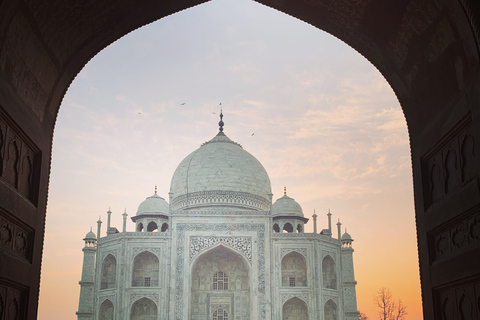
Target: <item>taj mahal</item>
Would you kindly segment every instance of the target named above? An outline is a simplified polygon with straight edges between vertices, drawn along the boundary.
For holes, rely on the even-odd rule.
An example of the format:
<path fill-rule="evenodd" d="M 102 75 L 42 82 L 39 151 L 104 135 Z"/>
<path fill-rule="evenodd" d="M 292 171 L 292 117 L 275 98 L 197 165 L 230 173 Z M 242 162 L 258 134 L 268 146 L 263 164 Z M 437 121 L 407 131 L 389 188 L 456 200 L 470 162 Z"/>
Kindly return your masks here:
<path fill-rule="evenodd" d="M 167 201 L 156 192 L 139 204 L 136 215 L 131 217 L 136 231 L 127 231 L 127 212 L 123 213 L 122 231 L 110 225 L 111 213 L 109 209 L 106 230 L 102 235 L 101 220 L 97 220 L 97 233 L 91 232 L 86 233 L 77 320 L 314 320 L 357 320 L 358 316 L 353 260 L 352 236 L 342 232 L 340 220 L 336 225 L 336 230 L 332 230 L 332 214 L 328 212 L 325 220 L 326 228 L 317 231 L 317 214 L 313 214 L 313 233 L 305 233 L 306 218 L 300 205 L 284 191 L 284 195 L 274 201 L 269 176 L 260 162 L 240 145 L 227 137 L 224 132 L 223 114 L 221 114 L 218 134 L 191 153 L 179 164 L 173 175 Z"/>

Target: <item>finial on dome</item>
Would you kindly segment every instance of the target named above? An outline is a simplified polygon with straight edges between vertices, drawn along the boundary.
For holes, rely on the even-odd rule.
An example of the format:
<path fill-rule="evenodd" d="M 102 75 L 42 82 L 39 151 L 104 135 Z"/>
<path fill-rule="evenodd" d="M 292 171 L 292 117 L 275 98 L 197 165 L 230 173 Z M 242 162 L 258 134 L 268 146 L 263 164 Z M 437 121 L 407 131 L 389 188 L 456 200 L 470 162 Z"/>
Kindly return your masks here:
<path fill-rule="evenodd" d="M 223 112 L 221 107 L 220 120 L 219 124 L 218 122 L 219 126 L 219 131 L 222 132 L 223 132 L 223 128 L 224 124 L 223 119 Z M 221 103 L 220 104 L 221 106 Z"/>
<path fill-rule="evenodd" d="M 90 232 L 92 232 L 92 227 L 91 225 Z"/>
<path fill-rule="evenodd" d="M 155 194 L 157 194 L 157 185 L 155 185 Z"/>
<path fill-rule="evenodd" d="M 284 195 L 286 195 L 286 186 L 284 186 Z"/>

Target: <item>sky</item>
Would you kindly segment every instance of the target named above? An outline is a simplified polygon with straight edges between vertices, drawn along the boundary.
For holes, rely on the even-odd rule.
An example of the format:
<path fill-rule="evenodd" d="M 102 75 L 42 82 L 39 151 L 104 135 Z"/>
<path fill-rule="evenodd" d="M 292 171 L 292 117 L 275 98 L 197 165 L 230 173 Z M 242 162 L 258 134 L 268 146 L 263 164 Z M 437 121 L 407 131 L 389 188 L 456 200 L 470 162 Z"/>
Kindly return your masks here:
<path fill-rule="evenodd" d="M 283 196 L 283 189 L 302 206 L 305 216 L 318 215 L 318 229 L 327 228 L 327 211 L 331 210 L 334 223 L 339 219 L 354 239 L 353 245 L 358 309 L 372 319 L 378 318 L 373 298 L 380 287 L 386 287 L 407 306 L 408 319 L 422 319 L 418 258 L 417 254 L 409 141 L 404 115 L 392 89 L 375 67 L 352 48 L 330 35 L 299 20 L 250 0 L 214 0 L 164 18 L 128 34 L 103 50 L 88 63 L 72 83 L 63 100 L 55 128 L 38 320 L 75 320 L 78 302 L 85 235 L 101 216 L 104 223 L 109 206 L 112 211 L 112 225 L 121 228 L 123 210 L 133 217 L 141 201 L 153 194 L 157 184 L 159 195 L 167 199 L 171 178 L 176 167 L 185 157 L 218 133 L 219 104 L 223 107 L 224 132 L 258 159 L 269 173 L 275 200 Z M 134 231 L 134 224 L 129 220 L 126 231 Z M 312 218 L 305 232 L 313 232 Z"/>

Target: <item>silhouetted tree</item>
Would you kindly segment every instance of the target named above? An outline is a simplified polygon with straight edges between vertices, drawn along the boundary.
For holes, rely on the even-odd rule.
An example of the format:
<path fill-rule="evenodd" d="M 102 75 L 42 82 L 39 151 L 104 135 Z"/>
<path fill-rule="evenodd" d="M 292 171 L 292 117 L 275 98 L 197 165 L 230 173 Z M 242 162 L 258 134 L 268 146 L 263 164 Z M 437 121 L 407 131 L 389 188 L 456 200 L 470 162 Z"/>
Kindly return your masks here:
<path fill-rule="evenodd" d="M 365 314 L 361 312 L 360 311 L 358 318 L 358 320 L 368 320 L 368 316 Z"/>
<path fill-rule="evenodd" d="M 404 320 L 407 314 L 406 307 L 401 300 L 395 301 L 391 292 L 388 288 L 383 287 L 378 290 L 377 294 L 374 298 L 375 305 L 379 308 L 379 315 L 381 320 Z"/>

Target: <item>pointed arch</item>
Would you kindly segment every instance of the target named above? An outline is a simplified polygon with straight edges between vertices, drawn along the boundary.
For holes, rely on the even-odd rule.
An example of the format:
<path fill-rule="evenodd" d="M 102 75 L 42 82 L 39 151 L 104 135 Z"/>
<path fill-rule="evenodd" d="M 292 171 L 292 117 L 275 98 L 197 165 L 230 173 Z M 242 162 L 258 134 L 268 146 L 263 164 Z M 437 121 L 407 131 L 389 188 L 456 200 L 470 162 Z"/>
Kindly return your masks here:
<path fill-rule="evenodd" d="M 148 251 L 144 251 L 135 256 L 133 265 L 132 276 L 132 287 L 154 287 L 158 286 L 159 282 L 159 261 L 158 257 L 154 254 Z"/>
<path fill-rule="evenodd" d="M 300 224 L 297 224 L 297 229 L 296 227 L 297 233 L 303 233 L 303 228 L 302 224 L 298 223 Z"/>
<path fill-rule="evenodd" d="M 149 224 L 148 222 L 147 228 L 147 232 L 153 232 L 157 230 L 158 230 L 158 228 L 157 224 L 153 221 L 152 220 Z"/>
<path fill-rule="evenodd" d="M 307 271 L 306 260 L 304 256 L 297 252 L 293 251 L 283 257 L 281 264 L 282 278 L 282 286 L 291 287 L 303 287 L 307 286 Z"/>
<path fill-rule="evenodd" d="M 108 299 L 106 299 L 101 305 L 99 309 L 99 320 L 114 320 L 114 306 L 112 302 Z"/>
<path fill-rule="evenodd" d="M 282 308 L 282 319 L 285 320 L 308 320 L 308 307 L 305 301 L 302 300 L 297 297 L 293 297 L 285 302 Z"/>
<path fill-rule="evenodd" d="M 279 233 L 280 233 L 280 229 L 278 224 L 276 222 L 273 226 L 273 228 L 274 232 Z"/>
<path fill-rule="evenodd" d="M 154 301 L 144 297 L 132 303 L 130 314 L 130 320 L 157 320 L 158 308 Z"/>
<path fill-rule="evenodd" d="M 336 303 L 332 300 L 331 299 L 327 301 L 324 307 L 324 312 L 325 320 L 338 320 L 338 314 L 337 307 Z"/>
<path fill-rule="evenodd" d="M 294 231 L 292 224 L 287 222 L 288 223 L 284 224 L 283 229 L 283 231 L 286 231 L 288 233 L 293 233 L 293 229 Z"/>
<path fill-rule="evenodd" d="M 250 266 L 247 260 L 241 254 L 226 246 L 222 245 L 218 245 L 201 254 L 197 257 L 192 265 L 191 274 L 191 283 L 190 314 L 189 319 L 197 318 L 206 319 L 212 319 L 214 310 L 219 305 L 223 305 L 222 309 L 230 315 L 233 309 L 236 315 L 242 315 L 243 318 L 249 318 L 250 310 Z M 221 317 L 225 315 L 218 313 L 218 319 L 229 319 Z"/>
<path fill-rule="evenodd" d="M 141 222 L 137 224 L 137 232 L 142 232 L 144 229 L 143 222 L 142 224 Z"/>
<path fill-rule="evenodd" d="M 161 228 L 161 232 L 166 232 L 169 228 L 169 227 L 168 223 L 164 222 L 166 223 L 163 223 Z"/>
<path fill-rule="evenodd" d="M 226 310 L 222 308 L 217 308 L 219 309 L 214 310 L 213 315 L 213 320 L 227 320 L 229 319 L 229 315 L 227 311 L 228 310 Z"/>
<path fill-rule="evenodd" d="M 332 289 L 336 289 L 337 287 L 337 282 L 336 273 L 335 262 L 331 256 L 327 255 L 323 258 L 322 263 L 323 283 L 323 287 L 325 288 Z"/>
<path fill-rule="evenodd" d="M 105 289 L 114 288 L 116 283 L 116 259 L 112 254 L 108 254 L 106 258 L 104 260 L 102 264 L 100 289 Z"/>

